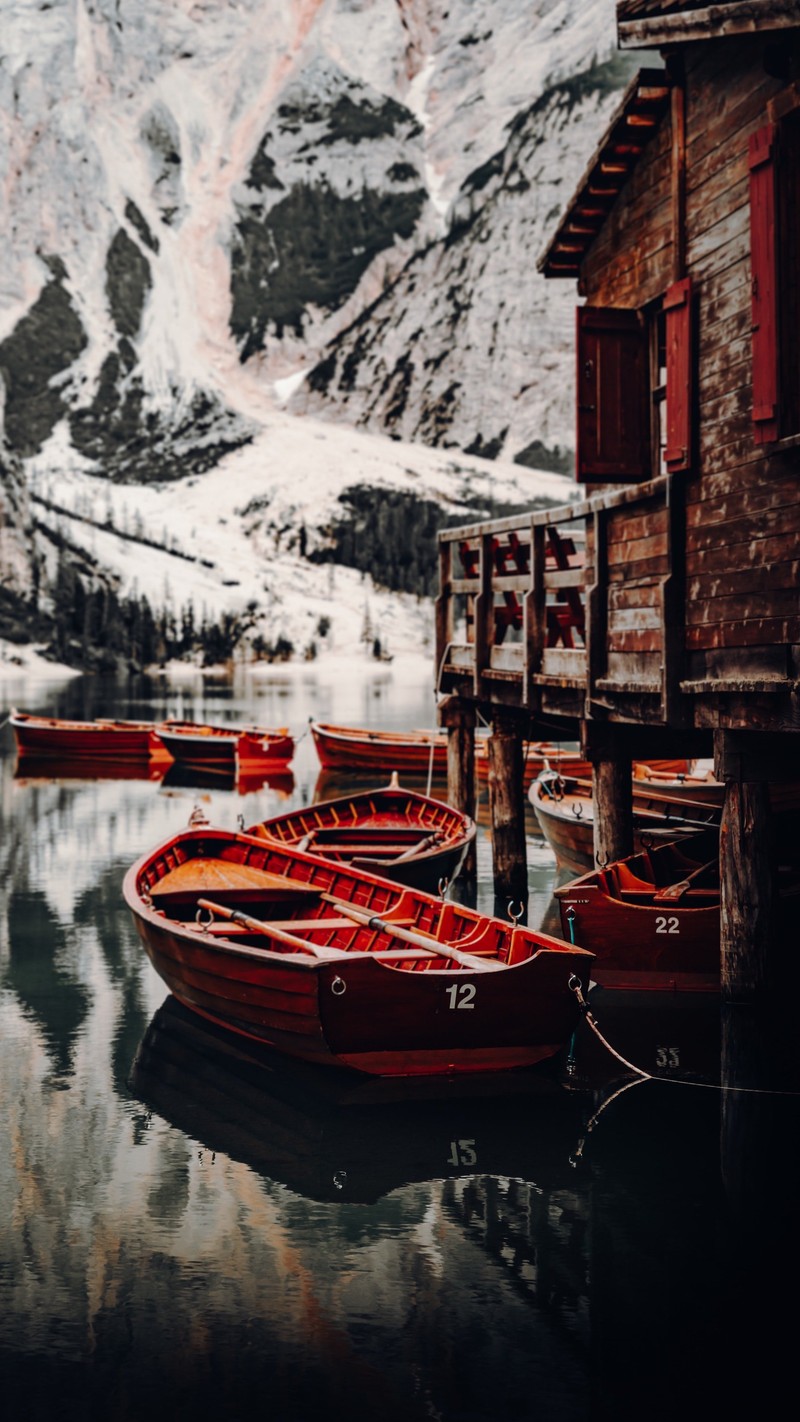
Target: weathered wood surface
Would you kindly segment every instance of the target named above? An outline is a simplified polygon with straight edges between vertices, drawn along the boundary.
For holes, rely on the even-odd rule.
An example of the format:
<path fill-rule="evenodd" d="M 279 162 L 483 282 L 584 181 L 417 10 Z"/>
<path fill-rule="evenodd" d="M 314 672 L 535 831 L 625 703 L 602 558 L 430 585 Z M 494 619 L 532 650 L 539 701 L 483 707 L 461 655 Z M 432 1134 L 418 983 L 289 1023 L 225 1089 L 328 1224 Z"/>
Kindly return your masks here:
<path fill-rule="evenodd" d="M 475 819 L 476 815 L 475 774 L 475 739 L 476 717 L 475 707 L 467 703 L 452 703 L 444 717 L 440 711 L 440 721 L 448 728 L 447 771 L 448 801 L 453 807 Z M 474 839 L 466 853 L 460 872 L 465 881 L 474 881 L 476 874 L 476 848 Z"/>
<path fill-rule="evenodd" d="M 594 805 L 593 830 L 595 861 L 600 866 L 631 855 L 633 850 L 632 795 L 632 781 L 630 760 L 626 756 L 612 759 L 596 760 L 593 766 L 593 801 Z"/>
<path fill-rule="evenodd" d="M 767 784 L 727 781 L 720 833 L 721 919 L 721 987 L 723 997 L 729 1001 L 750 1001 L 764 996 L 769 989 L 770 939 L 773 910 L 773 881 L 769 792 Z"/>
<path fill-rule="evenodd" d="M 518 722 L 498 713 L 493 719 L 492 732 L 488 742 L 488 780 L 495 895 L 499 897 L 506 895 L 527 905 L 528 892 L 525 829 L 525 800 L 522 738 Z"/>

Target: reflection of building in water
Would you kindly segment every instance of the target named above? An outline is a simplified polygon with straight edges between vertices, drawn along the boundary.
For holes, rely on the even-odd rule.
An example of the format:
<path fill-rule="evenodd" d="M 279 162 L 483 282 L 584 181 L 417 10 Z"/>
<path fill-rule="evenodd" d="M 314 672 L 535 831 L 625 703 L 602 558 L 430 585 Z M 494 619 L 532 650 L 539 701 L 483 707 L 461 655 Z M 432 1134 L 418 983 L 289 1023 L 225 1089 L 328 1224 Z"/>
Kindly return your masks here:
<path fill-rule="evenodd" d="M 501 1266 L 504 1273 L 538 1306 L 549 1310 L 586 1342 L 589 1314 L 588 1257 L 590 1195 L 587 1176 L 582 1187 L 542 1186 L 534 1182 L 488 1175 L 445 1181 L 443 1196 L 444 1212 L 464 1230 L 467 1238 L 476 1242 Z"/>

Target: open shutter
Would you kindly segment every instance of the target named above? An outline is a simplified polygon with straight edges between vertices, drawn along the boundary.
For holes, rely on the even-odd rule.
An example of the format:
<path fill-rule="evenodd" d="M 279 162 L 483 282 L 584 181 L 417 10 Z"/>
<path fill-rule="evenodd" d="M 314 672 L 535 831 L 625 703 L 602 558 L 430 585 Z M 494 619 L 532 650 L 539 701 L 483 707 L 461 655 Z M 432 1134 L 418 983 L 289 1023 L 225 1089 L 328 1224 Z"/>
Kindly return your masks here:
<path fill-rule="evenodd" d="M 693 399 L 692 376 L 692 324 L 691 283 L 688 277 L 673 284 L 666 293 L 663 300 L 666 329 L 666 448 L 664 454 L 667 469 L 672 472 L 689 469 L 692 456 L 692 421 Z"/>
<path fill-rule="evenodd" d="M 776 194 L 776 126 L 769 123 L 751 136 L 749 150 L 750 190 L 752 352 L 754 437 L 757 444 L 776 440 L 779 435 L 778 312 Z"/>
<path fill-rule="evenodd" d="M 644 322 L 637 311 L 582 306 L 577 313 L 577 478 L 579 482 L 613 482 L 638 481 L 650 476 L 647 337 Z"/>

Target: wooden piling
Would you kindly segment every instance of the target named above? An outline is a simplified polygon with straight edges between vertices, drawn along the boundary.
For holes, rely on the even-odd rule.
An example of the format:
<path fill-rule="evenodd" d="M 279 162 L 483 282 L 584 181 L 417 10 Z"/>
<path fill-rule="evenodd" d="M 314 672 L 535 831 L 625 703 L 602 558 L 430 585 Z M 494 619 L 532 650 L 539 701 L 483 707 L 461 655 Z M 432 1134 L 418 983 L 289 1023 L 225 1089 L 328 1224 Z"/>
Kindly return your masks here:
<path fill-rule="evenodd" d="M 475 746 L 476 712 L 474 704 L 459 701 L 453 696 L 440 704 L 438 712 L 439 723 L 448 729 L 447 762 L 447 798 L 450 805 L 474 819 L 476 815 L 475 774 Z M 469 847 L 461 868 L 459 877 L 461 881 L 474 883 L 477 875 L 476 847 L 474 839 Z"/>
<path fill-rule="evenodd" d="M 791 760 L 776 756 L 772 738 L 724 731 L 714 731 L 715 776 L 726 784 L 720 831 L 721 930 L 721 992 L 724 1001 L 749 1003 L 762 999 L 778 988 L 780 956 L 773 941 L 778 900 L 775 886 L 776 852 L 769 782 L 791 774 Z"/>
<path fill-rule="evenodd" d="M 492 731 L 488 743 L 488 781 L 492 839 L 494 888 L 496 898 L 510 898 L 527 906 L 528 886 L 525 826 L 524 758 L 522 729 L 517 719 L 499 711 L 493 718 Z"/>
<path fill-rule="evenodd" d="M 596 865 L 603 865 L 632 854 L 633 850 L 632 787 L 632 768 L 629 756 L 616 755 L 612 758 L 596 759 L 593 764 L 593 843 Z"/>
<path fill-rule="evenodd" d="M 726 1001 L 744 1002 L 763 997 L 769 987 L 769 951 L 773 906 L 773 872 L 771 847 L 769 790 L 767 784 L 727 781 L 720 833 L 721 919 L 721 992 Z"/>

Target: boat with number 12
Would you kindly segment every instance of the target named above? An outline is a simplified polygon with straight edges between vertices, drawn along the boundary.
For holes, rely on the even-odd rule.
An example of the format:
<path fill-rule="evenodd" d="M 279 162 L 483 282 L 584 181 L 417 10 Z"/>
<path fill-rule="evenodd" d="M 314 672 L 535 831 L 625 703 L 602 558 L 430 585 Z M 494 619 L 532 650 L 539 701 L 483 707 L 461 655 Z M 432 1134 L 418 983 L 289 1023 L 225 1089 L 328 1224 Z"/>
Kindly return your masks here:
<path fill-rule="evenodd" d="M 510 920 L 503 921 L 447 900 L 254 836 L 196 822 L 142 857 L 126 874 L 122 891 L 145 949 L 157 973 L 183 1005 L 223 1027 L 302 1060 L 351 1068 L 377 1076 L 433 1075 L 527 1067 L 553 1056 L 567 1043 L 581 1016 L 574 983 L 587 985 L 592 954 Z"/>

